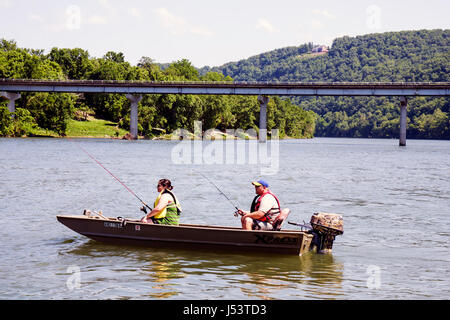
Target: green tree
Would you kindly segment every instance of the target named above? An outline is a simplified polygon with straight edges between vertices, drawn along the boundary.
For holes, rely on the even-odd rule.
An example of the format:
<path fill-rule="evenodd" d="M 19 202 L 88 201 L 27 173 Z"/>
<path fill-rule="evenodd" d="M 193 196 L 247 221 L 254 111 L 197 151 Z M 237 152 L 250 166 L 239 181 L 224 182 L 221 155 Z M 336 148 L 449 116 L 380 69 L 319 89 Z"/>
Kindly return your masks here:
<path fill-rule="evenodd" d="M 123 63 L 125 62 L 125 58 L 123 53 L 122 52 L 118 52 L 118 53 L 112 51 L 108 51 L 103 57 L 104 60 L 106 60 L 118 63 Z"/>
<path fill-rule="evenodd" d="M 68 120 L 72 117 L 74 108 L 74 95 L 65 93 L 60 94 L 50 93 L 37 93 L 27 99 L 26 104 L 27 108 L 39 127 L 51 130 L 62 136 L 64 136 L 66 132 Z"/>
<path fill-rule="evenodd" d="M 10 113 L 8 108 L 4 106 L 0 106 L 0 136 L 8 136 L 12 135 L 13 130 L 12 128 L 12 124 L 11 113 Z"/>
<path fill-rule="evenodd" d="M 259 103 L 256 96 L 230 96 L 231 110 L 236 119 L 235 124 L 235 128 L 246 130 L 251 129 L 257 129 L 259 122 L 259 118 L 256 117 L 259 110 Z"/>
<path fill-rule="evenodd" d="M 163 72 L 168 76 L 167 80 L 186 81 L 195 81 L 199 80 L 198 70 L 192 65 L 190 61 L 186 59 L 182 59 L 169 65 L 169 67 Z"/>
<path fill-rule="evenodd" d="M 13 136 L 18 137 L 32 134 L 33 130 L 37 127 L 36 123 L 28 110 L 20 108 L 17 108 L 13 114 L 10 113 L 7 107 L 0 107 L 0 136 Z M 11 116 L 14 115 L 14 117 Z"/>
<path fill-rule="evenodd" d="M 12 122 L 12 129 L 13 135 L 18 137 L 23 136 L 30 135 L 37 126 L 37 125 L 29 110 L 19 108 L 15 110 L 15 115 Z"/>
<path fill-rule="evenodd" d="M 53 47 L 48 55 L 49 60 L 57 63 L 62 69 L 67 78 L 72 79 L 88 79 L 90 72 L 92 72 L 93 68 L 88 51 L 79 48 L 69 49 L 61 49 Z"/>
<path fill-rule="evenodd" d="M 433 114 L 422 114 L 415 119 L 415 128 L 423 135 L 428 138 L 437 137 L 441 137 L 445 139 L 450 139 L 450 125 L 449 116 L 438 108 L 434 110 Z"/>
<path fill-rule="evenodd" d="M 147 76 L 149 80 L 154 81 L 159 81 L 163 80 L 163 76 L 161 68 L 150 58 L 145 56 L 140 59 L 138 64 L 137 66 L 141 68 L 147 72 Z"/>
<path fill-rule="evenodd" d="M 200 97 L 202 108 L 202 115 L 199 119 L 203 122 L 203 127 L 208 129 L 215 128 L 223 131 L 230 128 L 233 128 L 236 121 L 235 115 L 232 112 L 231 101 L 228 96 L 218 95 L 208 95 Z"/>

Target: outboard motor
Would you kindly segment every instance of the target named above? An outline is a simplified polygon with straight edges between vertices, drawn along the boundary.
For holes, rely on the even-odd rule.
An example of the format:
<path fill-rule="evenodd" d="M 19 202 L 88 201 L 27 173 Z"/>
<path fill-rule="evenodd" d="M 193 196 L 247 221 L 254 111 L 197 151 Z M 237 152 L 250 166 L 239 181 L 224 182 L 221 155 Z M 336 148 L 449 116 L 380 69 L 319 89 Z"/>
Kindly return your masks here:
<path fill-rule="evenodd" d="M 314 237 L 312 241 L 312 246 L 315 246 L 318 253 L 331 253 L 334 240 L 335 240 L 336 235 L 343 235 L 343 219 L 342 215 L 329 213 L 314 213 L 310 221 L 311 226 Z"/>

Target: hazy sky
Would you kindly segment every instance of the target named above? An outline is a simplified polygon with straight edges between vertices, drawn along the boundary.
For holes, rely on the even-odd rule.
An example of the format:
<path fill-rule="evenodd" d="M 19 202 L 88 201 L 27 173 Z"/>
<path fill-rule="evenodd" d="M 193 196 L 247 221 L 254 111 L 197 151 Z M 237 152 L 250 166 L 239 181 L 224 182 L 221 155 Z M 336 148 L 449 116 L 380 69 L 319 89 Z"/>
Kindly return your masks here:
<path fill-rule="evenodd" d="M 196 67 L 215 66 L 286 46 L 297 46 L 308 42 L 331 45 L 333 39 L 345 35 L 352 36 L 389 31 L 450 28 L 450 0 L 340 0 L 305 1 L 295 0 L 187 0 L 183 1 L 169 0 L 84 0 L 78 1 L 52 0 L 0 0 L 0 38 L 16 41 L 20 47 L 44 49 L 47 54 L 52 47 L 67 48 L 79 47 L 89 51 L 91 56 L 101 57 L 108 51 L 123 52 L 127 61 L 135 65 L 142 56 L 148 56 L 158 62 L 170 62 L 185 58 L 190 60 Z"/>

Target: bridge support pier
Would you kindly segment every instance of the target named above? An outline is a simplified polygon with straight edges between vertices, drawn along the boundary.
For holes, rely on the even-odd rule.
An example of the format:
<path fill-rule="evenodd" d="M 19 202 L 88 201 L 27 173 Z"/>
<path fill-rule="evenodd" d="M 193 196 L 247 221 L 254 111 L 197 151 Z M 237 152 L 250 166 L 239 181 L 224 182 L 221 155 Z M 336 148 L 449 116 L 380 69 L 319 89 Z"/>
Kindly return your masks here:
<path fill-rule="evenodd" d="M 8 108 L 11 113 L 14 113 L 15 111 L 15 101 L 21 97 L 20 93 L 14 92 L 0 92 L 0 95 L 10 101 L 8 103 Z M 10 117 L 14 118 L 14 114 Z"/>
<path fill-rule="evenodd" d="M 399 146 L 406 146 L 406 137 L 407 117 L 407 98 L 405 97 L 400 97 L 400 131 L 399 142 Z"/>
<path fill-rule="evenodd" d="M 266 142 L 267 138 L 267 106 L 269 101 L 269 97 L 267 96 L 260 96 L 262 95 L 258 96 L 258 101 L 260 104 L 260 109 L 259 130 L 259 142 Z"/>
<path fill-rule="evenodd" d="M 138 103 L 141 101 L 142 97 L 141 95 L 127 94 L 126 97 L 131 102 L 130 121 L 130 132 L 132 139 L 137 140 L 138 138 Z"/>

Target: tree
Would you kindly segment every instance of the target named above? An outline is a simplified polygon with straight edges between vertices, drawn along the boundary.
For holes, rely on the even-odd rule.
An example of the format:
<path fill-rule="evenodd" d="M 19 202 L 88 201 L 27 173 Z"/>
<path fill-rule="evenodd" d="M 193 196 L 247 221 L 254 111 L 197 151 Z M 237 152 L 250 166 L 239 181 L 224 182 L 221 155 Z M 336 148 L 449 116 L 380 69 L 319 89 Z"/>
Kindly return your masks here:
<path fill-rule="evenodd" d="M 6 52 L 9 51 L 15 51 L 18 49 L 16 41 L 12 40 L 7 40 L 2 38 L 1 40 L 0 38 L 0 51 Z"/>
<path fill-rule="evenodd" d="M 90 72 L 92 72 L 93 68 L 89 55 L 88 51 L 79 48 L 69 49 L 60 49 L 53 47 L 48 55 L 48 60 L 58 63 L 65 75 L 70 79 L 88 79 Z"/>
<path fill-rule="evenodd" d="M 122 52 L 118 52 L 118 53 L 112 51 L 108 51 L 103 57 L 103 59 L 114 62 L 118 63 L 122 63 L 125 62 L 125 58 L 123 53 Z"/>
<path fill-rule="evenodd" d="M 12 119 L 12 115 L 6 107 L 0 107 L 0 136 L 12 136 L 19 137 L 25 135 L 30 135 L 37 126 L 37 125 L 33 118 L 28 110 L 20 108 L 17 108 L 14 113 L 14 117 Z"/>
<path fill-rule="evenodd" d="M 209 129 L 215 128 L 224 131 L 229 128 L 233 128 L 236 121 L 235 115 L 233 115 L 230 101 L 229 97 L 221 95 L 208 95 L 201 97 L 202 114 L 201 118 L 198 119 L 202 121 L 204 128 Z"/>
<path fill-rule="evenodd" d="M 148 77 L 149 80 L 154 81 L 159 81 L 163 79 L 162 70 L 151 58 L 143 56 L 139 61 L 137 65 L 138 67 L 143 69 L 147 71 Z"/>
<path fill-rule="evenodd" d="M 26 106 L 32 116 L 35 120 L 39 127 L 51 130 L 62 136 L 64 136 L 66 132 L 68 120 L 72 117 L 74 108 L 74 97 L 72 94 L 64 93 L 60 94 L 56 93 L 37 93 L 27 99 Z"/>
<path fill-rule="evenodd" d="M 24 136 L 32 134 L 33 130 L 37 127 L 37 124 L 31 114 L 29 110 L 19 108 L 15 110 L 15 115 L 12 122 L 12 129 L 13 135 L 17 137 Z"/>
<path fill-rule="evenodd" d="M 186 59 L 183 59 L 178 61 L 171 64 L 164 72 L 164 73 L 170 78 L 166 80 L 193 81 L 199 81 L 199 75 L 197 69 L 192 65 L 190 61 Z"/>
<path fill-rule="evenodd" d="M 246 130 L 251 129 L 257 129 L 259 124 L 259 120 L 256 116 L 259 111 L 259 103 L 256 96 L 230 96 L 231 110 L 236 119 L 235 124 L 235 128 Z"/>
<path fill-rule="evenodd" d="M 425 115 L 427 114 L 422 114 L 415 119 L 415 126 L 417 130 L 428 138 L 435 137 L 441 137 L 445 139 L 450 139 L 450 120 L 449 116 L 438 108 L 431 114 Z"/>
<path fill-rule="evenodd" d="M 8 108 L 4 106 L 0 106 L 0 136 L 10 136 L 12 133 L 12 122 L 11 115 Z"/>

